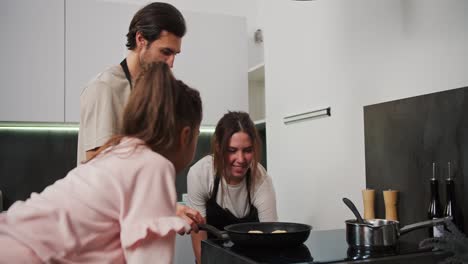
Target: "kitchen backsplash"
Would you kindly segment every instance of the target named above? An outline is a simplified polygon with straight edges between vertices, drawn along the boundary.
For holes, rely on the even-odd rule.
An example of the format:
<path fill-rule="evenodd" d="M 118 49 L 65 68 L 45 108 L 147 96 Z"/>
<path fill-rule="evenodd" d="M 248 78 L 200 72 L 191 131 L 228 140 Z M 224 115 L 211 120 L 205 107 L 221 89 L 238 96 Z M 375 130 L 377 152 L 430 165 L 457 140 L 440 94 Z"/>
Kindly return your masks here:
<path fill-rule="evenodd" d="M 399 190 L 398 212 L 400 221 L 404 225 L 426 220 L 430 199 L 430 179 L 432 175 L 432 163 L 436 163 L 436 177 L 439 181 L 439 187 L 440 201 L 443 207 L 446 201 L 445 186 L 444 180 L 448 177 L 448 162 L 451 162 L 452 175 L 455 179 L 456 193 L 456 200 L 464 218 L 463 230 L 468 231 L 468 207 L 462 205 L 468 201 L 468 188 L 465 184 L 468 176 L 468 87 L 455 89 L 409 98 L 367 106 L 364 107 L 365 138 L 366 170 L 366 186 L 376 190 L 376 217 L 385 218 L 385 208 L 381 191 L 388 189 Z M 426 230 L 419 230 L 404 236 L 422 236 Z"/>
<path fill-rule="evenodd" d="M 46 130 L 23 129 L 0 129 L 0 189 L 3 195 L 3 208 L 7 209 L 14 201 L 27 199 L 32 192 L 40 192 L 47 186 L 59 179 L 65 176 L 67 172 L 76 166 L 77 136 L 77 130 Z"/>
<path fill-rule="evenodd" d="M 62 178 L 72 169 L 76 166 L 76 159 L 78 130 L 76 124 L 53 124 L 49 126 L 42 124 L 0 123 L 0 188 L 3 200 L 3 209 L 6 210 L 14 201 L 27 199 L 32 192 L 40 192 L 47 186 Z M 210 142 L 214 127 L 207 127 L 207 129 L 203 128 L 199 138 L 197 149 L 193 163 L 197 161 L 210 152 Z M 187 192 L 186 179 L 188 169 L 176 176 L 176 187 L 178 194 L 178 200 L 181 201 L 183 193 Z M 257 126 L 264 143 L 265 141 L 265 124 Z M 262 163 L 266 168 L 266 150 L 264 144 L 263 149 Z"/>

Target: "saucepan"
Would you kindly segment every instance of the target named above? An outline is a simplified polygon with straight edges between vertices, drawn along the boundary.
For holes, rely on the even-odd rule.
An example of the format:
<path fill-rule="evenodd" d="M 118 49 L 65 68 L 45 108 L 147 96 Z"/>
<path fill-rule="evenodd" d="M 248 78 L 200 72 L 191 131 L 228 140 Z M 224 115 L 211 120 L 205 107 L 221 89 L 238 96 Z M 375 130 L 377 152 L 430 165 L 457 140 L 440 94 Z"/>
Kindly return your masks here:
<path fill-rule="evenodd" d="M 272 247 L 294 247 L 303 244 L 309 236 L 312 229 L 310 225 L 286 222 L 249 222 L 247 223 L 235 224 L 226 226 L 223 231 L 220 230 L 213 226 L 206 224 L 199 224 L 198 226 L 200 230 L 204 230 L 216 236 L 218 239 L 229 240 L 237 246 Z"/>
<path fill-rule="evenodd" d="M 396 246 L 400 236 L 411 231 L 422 228 L 439 225 L 446 223 L 452 219 L 451 217 L 442 218 L 414 223 L 400 228 L 400 223 L 397 221 L 381 219 L 371 219 L 363 220 L 356 208 L 349 199 L 343 198 L 343 200 L 353 212 L 356 216 L 357 219 L 347 220 L 345 221 L 346 225 L 346 238 L 347 242 L 350 247 L 392 247 Z"/>

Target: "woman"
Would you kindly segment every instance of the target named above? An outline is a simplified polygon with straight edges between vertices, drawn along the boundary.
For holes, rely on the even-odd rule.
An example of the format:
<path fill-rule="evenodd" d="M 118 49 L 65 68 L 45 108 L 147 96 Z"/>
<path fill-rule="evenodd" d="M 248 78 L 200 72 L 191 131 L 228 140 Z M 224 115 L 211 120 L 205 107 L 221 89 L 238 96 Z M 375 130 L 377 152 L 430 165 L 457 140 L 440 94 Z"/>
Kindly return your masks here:
<path fill-rule="evenodd" d="M 254 124 L 247 113 L 241 112 L 228 112 L 218 122 L 212 140 L 212 154 L 203 158 L 190 168 L 188 175 L 188 202 L 191 207 L 197 210 L 206 218 L 206 222 L 222 230 L 226 225 L 247 222 L 259 222 L 277 221 L 276 202 L 275 194 L 271 178 L 267 175 L 266 171 L 259 163 L 261 142 Z M 192 243 L 197 262 L 200 263 L 201 251 L 201 240 L 208 238 L 206 232 L 192 233 Z"/>
<path fill-rule="evenodd" d="M 48 187 L 41 194 L 32 194 L 26 202 L 18 201 L 5 213 L 0 214 L 0 262 L 6 263 L 171 263 L 173 258 L 175 234 L 189 231 L 189 227 L 183 219 L 176 216 L 176 206 L 175 175 L 186 167 L 193 158 L 199 132 L 199 127 L 202 117 L 202 107 L 199 93 L 174 78 L 168 65 L 162 63 L 149 65 L 137 80 L 124 112 L 121 135 L 113 137 L 92 156 L 88 161 L 69 172 L 67 176 Z"/>

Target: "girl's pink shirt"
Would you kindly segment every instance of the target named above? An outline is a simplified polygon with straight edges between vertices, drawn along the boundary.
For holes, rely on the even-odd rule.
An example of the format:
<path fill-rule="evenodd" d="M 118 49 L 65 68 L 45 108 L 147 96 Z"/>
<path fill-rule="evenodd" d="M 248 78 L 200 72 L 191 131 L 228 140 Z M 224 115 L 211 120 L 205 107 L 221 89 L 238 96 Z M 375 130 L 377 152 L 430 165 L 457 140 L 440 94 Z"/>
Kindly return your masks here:
<path fill-rule="evenodd" d="M 43 262 L 79 263 L 172 263 L 173 259 L 176 232 L 189 230 L 188 224 L 176 215 L 175 169 L 170 161 L 142 144 L 141 140 L 126 138 L 118 145 L 85 164 L 81 165 L 69 172 L 67 176 L 48 187 L 40 194 L 33 193 L 28 200 L 15 202 L 6 213 L 0 214 L 0 236 L 8 237 L 31 249 Z M 15 263 L 13 259 L 10 263 Z"/>

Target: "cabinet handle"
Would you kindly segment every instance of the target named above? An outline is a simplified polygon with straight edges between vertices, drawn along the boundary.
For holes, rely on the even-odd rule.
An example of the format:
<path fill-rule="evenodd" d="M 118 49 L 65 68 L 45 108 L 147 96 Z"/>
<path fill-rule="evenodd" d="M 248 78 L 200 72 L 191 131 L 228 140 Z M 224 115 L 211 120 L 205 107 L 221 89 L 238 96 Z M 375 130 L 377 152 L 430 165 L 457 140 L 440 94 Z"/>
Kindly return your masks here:
<path fill-rule="evenodd" d="M 327 108 L 320 109 L 306 112 L 298 114 L 290 115 L 283 118 L 285 124 L 287 124 L 304 120 L 309 119 L 314 119 L 320 117 L 332 116 L 331 115 L 331 107 L 327 107 Z"/>

